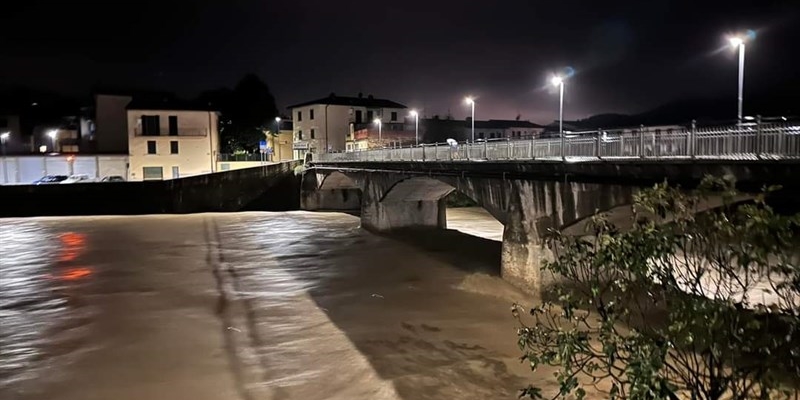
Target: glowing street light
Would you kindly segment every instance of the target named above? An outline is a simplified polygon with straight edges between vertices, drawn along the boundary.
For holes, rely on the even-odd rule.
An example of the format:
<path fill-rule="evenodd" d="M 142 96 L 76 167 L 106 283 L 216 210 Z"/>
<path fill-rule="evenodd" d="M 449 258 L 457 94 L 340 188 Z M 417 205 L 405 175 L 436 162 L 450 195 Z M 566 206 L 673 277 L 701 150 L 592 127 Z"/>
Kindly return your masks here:
<path fill-rule="evenodd" d="M 740 125 L 742 123 L 743 109 L 743 94 L 744 72 L 745 48 L 745 37 L 734 36 L 728 38 L 729 42 L 734 49 L 738 50 L 739 56 L 738 92 L 738 101 L 737 120 Z"/>
<path fill-rule="evenodd" d="M 475 102 L 473 98 L 474 97 L 469 96 L 465 98 L 465 100 L 466 104 L 471 105 L 471 131 L 472 141 L 474 144 L 475 138 Z"/>
<path fill-rule="evenodd" d="M 419 134 L 418 136 L 419 130 L 419 115 L 417 111 L 415 110 L 410 110 L 410 115 L 415 118 L 415 143 L 418 147 L 419 143 Z"/>
<path fill-rule="evenodd" d="M 280 132 L 280 126 L 281 118 L 278 116 L 275 117 L 276 127 L 276 131 L 275 129 L 276 134 L 279 134 Z"/>
<path fill-rule="evenodd" d="M 56 150 L 56 141 L 58 133 L 58 132 L 59 131 L 54 129 L 47 132 L 47 135 L 51 138 L 52 142 L 53 152 L 57 151 Z"/>
<path fill-rule="evenodd" d="M 4 157 L 6 154 L 6 143 L 10 136 L 10 132 L 5 132 L 1 134 L 0 135 L 0 143 L 2 146 L 2 151 Z M 4 170 L 5 172 L 5 167 Z"/>
<path fill-rule="evenodd" d="M 564 92 L 564 78 L 559 76 L 553 76 L 551 79 L 551 83 L 555 86 L 559 87 L 560 96 L 559 107 L 559 135 L 561 139 L 561 151 L 562 161 L 565 157 L 565 139 L 563 131 L 563 114 Z"/>
<path fill-rule="evenodd" d="M 378 126 L 379 137 L 379 141 L 381 144 L 382 146 L 382 122 L 380 118 L 376 118 L 373 122 Z"/>

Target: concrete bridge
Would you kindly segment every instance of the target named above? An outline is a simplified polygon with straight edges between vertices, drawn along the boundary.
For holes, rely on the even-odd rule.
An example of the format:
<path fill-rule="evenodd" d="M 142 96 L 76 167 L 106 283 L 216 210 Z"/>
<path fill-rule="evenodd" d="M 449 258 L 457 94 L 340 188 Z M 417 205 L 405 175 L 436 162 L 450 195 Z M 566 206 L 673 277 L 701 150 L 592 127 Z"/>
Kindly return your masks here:
<path fill-rule="evenodd" d="M 378 231 L 388 231 L 405 228 L 446 228 L 445 197 L 455 189 L 472 198 L 504 225 L 501 272 L 504 278 L 517 286 L 537 290 L 548 283 L 548 278 L 540 275 L 541 261 L 550 255 L 541 247 L 544 234 L 551 228 L 575 234 L 581 233 L 586 222 L 597 211 L 609 212 L 613 220 L 627 221 L 634 193 L 641 188 L 665 181 L 688 188 L 696 185 L 707 175 L 734 177 L 743 191 L 757 191 L 767 184 L 778 184 L 784 187 L 778 199 L 800 199 L 800 153 L 799 140 L 785 131 L 778 140 L 784 150 L 777 152 L 768 146 L 754 147 L 749 153 L 732 145 L 748 138 L 732 134 L 719 144 L 719 154 L 699 157 L 688 154 L 694 143 L 682 147 L 683 154 L 646 155 L 644 146 L 631 156 L 599 157 L 597 148 L 587 148 L 585 153 L 563 158 L 557 148 L 555 157 L 507 157 L 513 150 L 502 153 L 506 157 L 475 157 L 479 148 L 489 146 L 483 143 L 461 145 L 458 156 L 443 159 L 417 158 L 423 148 L 388 149 L 325 156 L 312 163 L 305 173 L 302 184 L 301 205 L 305 210 L 359 210 L 363 228 Z M 543 145 L 534 141 L 508 141 L 508 148 L 522 147 L 523 142 L 531 150 Z M 676 142 L 674 137 L 650 141 L 657 147 L 666 142 Z M 551 149 L 565 143 L 560 138 L 550 142 Z M 627 140 L 641 145 L 644 141 L 640 135 Z"/>

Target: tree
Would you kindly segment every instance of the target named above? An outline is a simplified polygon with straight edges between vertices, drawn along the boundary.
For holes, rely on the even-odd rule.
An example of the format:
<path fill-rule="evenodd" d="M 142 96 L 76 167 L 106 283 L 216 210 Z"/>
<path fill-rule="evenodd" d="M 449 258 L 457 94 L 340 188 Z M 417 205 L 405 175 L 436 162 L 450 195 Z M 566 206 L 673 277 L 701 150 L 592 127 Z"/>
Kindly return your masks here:
<path fill-rule="evenodd" d="M 613 399 L 705 399 L 796 398 L 800 366 L 798 327 L 800 312 L 800 270 L 793 258 L 792 235 L 800 225 L 800 216 L 779 216 L 765 201 L 766 191 L 750 202 L 736 204 L 739 195 L 730 181 L 706 178 L 699 189 L 688 193 L 662 183 L 635 196 L 633 227 L 624 233 L 599 213 L 592 219 L 585 237 L 567 237 L 553 231 L 547 242 L 555 256 L 544 268 L 566 280 L 525 316 L 518 304 L 511 309 L 519 322 L 518 343 L 524 354 L 522 358 L 535 370 L 543 366 L 555 367 L 559 388 L 553 397 L 585 397 L 588 388 Z M 540 398 L 545 395 L 540 388 L 530 386 L 522 391 L 521 397 Z M 702 210 L 720 199 L 722 206 L 709 210 Z"/>
<path fill-rule="evenodd" d="M 205 103 L 217 106 L 221 112 L 219 131 L 223 153 L 246 152 L 254 152 L 258 150 L 259 142 L 265 138 L 265 131 L 271 131 L 270 123 L 274 123 L 274 118 L 279 115 L 275 100 L 268 87 L 259 77 L 253 74 L 248 74 L 237 83 L 233 90 L 225 89 L 219 89 L 202 93 L 199 99 Z"/>

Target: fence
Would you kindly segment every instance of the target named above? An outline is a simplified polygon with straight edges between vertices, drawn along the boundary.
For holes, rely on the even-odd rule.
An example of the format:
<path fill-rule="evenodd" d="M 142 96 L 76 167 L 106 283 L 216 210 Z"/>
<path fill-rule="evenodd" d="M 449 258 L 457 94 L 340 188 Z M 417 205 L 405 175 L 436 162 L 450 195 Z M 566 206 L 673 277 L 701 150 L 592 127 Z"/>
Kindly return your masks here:
<path fill-rule="evenodd" d="M 743 160 L 800 158 L 800 125 L 785 123 L 766 123 L 757 122 L 730 126 L 696 128 L 694 124 L 689 128 L 664 132 L 645 128 L 634 131 L 614 131 L 604 130 L 568 133 L 560 138 L 503 139 L 459 144 L 455 147 L 442 142 L 417 146 L 377 149 L 338 153 L 327 153 L 314 155 L 315 161 L 457 161 L 480 160 L 565 160 L 575 161 L 597 159 L 627 159 L 634 158 L 657 159 L 684 159 L 705 158 Z"/>

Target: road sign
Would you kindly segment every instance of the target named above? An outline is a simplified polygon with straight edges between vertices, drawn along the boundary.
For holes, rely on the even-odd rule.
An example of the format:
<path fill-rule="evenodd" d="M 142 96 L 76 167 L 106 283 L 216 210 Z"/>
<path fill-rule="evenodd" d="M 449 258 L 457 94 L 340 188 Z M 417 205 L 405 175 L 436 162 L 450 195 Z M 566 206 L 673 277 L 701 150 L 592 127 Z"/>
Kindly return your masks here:
<path fill-rule="evenodd" d="M 263 140 L 259 142 L 259 151 L 263 153 L 267 151 L 267 142 L 264 140 Z"/>

